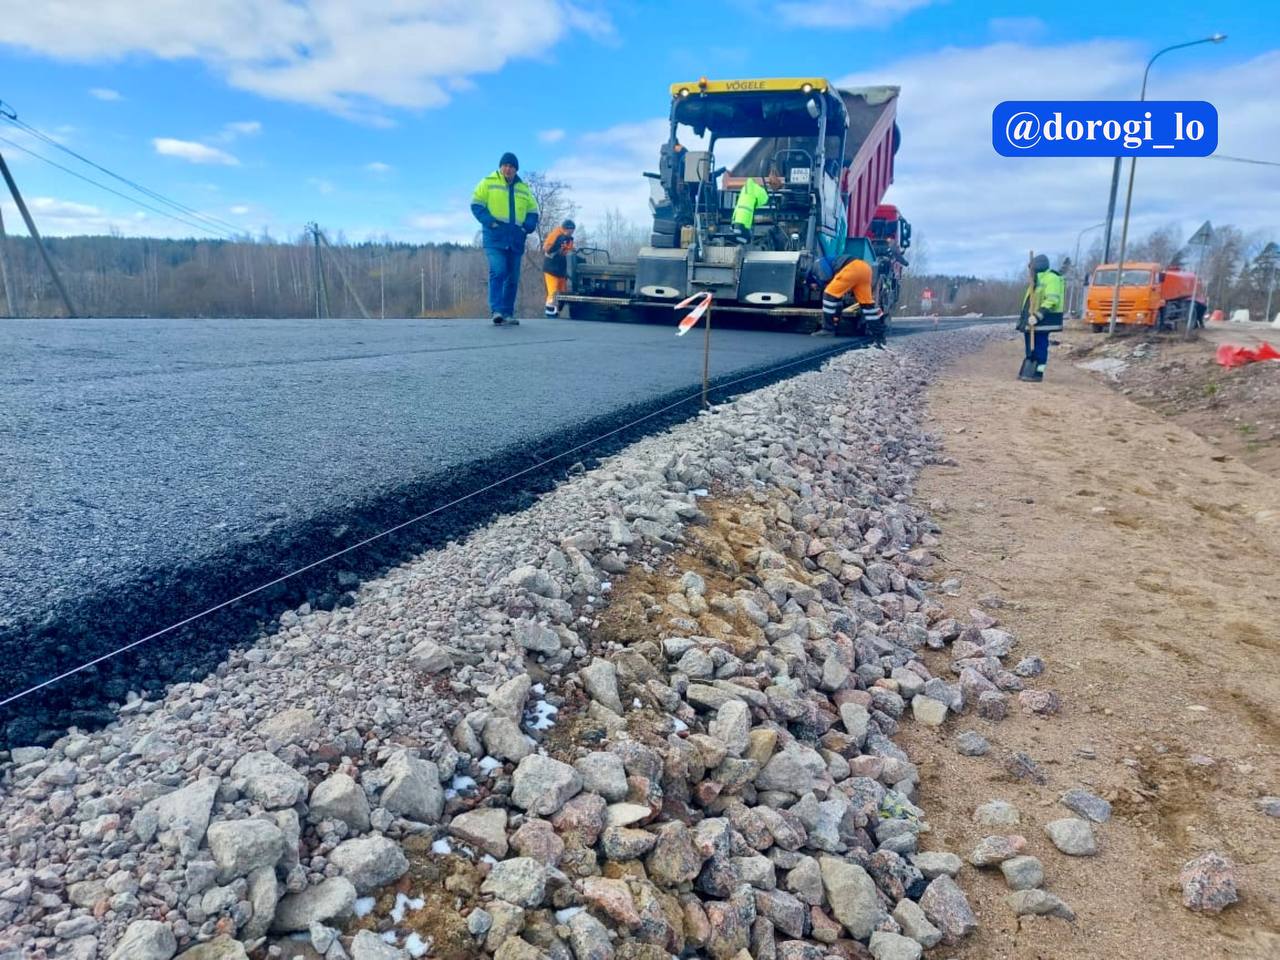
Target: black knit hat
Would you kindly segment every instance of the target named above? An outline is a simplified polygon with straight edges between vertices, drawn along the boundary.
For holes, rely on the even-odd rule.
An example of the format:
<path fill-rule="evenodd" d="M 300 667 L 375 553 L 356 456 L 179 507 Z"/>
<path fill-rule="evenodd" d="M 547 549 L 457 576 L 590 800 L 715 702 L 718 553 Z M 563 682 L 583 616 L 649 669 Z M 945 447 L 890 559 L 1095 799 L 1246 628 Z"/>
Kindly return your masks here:
<path fill-rule="evenodd" d="M 562 228 L 573 230 L 571 229 L 576 229 L 576 223 L 571 219 L 565 219 L 562 224 Z"/>
<path fill-rule="evenodd" d="M 516 168 L 518 171 L 519 167 L 518 159 L 514 153 L 508 151 L 503 154 L 498 165 L 500 167 L 509 164 Z"/>

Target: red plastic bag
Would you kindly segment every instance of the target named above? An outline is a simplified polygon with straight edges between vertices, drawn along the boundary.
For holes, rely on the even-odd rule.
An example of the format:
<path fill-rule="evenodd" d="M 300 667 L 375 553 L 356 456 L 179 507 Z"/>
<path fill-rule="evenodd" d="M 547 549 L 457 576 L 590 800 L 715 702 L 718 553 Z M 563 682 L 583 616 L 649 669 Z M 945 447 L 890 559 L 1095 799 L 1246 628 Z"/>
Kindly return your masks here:
<path fill-rule="evenodd" d="M 1254 348 L 1228 344 L 1220 345 L 1217 350 L 1216 359 L 1218 364 L 1228 368 L 1246 365 L 1250 363 L 1268 360 L 1280 360 L 1280 353 L 1267 342 L 1263 342 L 1260 346 Z"/>

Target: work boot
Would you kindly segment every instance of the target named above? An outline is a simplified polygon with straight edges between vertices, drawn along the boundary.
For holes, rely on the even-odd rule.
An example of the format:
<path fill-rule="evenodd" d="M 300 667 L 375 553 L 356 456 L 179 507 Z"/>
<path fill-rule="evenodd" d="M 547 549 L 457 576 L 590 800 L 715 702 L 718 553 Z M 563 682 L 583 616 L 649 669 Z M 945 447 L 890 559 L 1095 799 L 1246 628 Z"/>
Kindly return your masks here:
<path fill-rule="evenodd" d="M 553 318 L 558 315 L 558 308 L 553 304 L 547 304 L 544 309 L 544 317 Z"/>
<path fill-rule="evenodd" d="M 501 314 L 495 313 L 492 318 L 493 325 L 504 325 L 505 321 L 504 317 Z"/>
<path fill-rule="evenodd" d="M 823 326 L 811 333 L 811 337 L 835 337 L 836 333 L 835 329 L 829 327 Z"/>
<path fill-rule="evenodd" d="M 514 317 L 509 317 L 504 320 L 504 325 L 511 326 L 516 326 L 520 325 L 520 320 Z"/>

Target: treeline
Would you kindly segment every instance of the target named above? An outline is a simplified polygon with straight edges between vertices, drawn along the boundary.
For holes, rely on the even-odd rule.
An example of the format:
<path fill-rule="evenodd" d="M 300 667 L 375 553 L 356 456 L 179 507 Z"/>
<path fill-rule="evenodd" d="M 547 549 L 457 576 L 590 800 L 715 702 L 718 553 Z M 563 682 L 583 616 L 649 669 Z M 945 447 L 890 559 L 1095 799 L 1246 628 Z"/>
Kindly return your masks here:
<path fill-rule="evenodd" d="M 1247 233 L 1232 225 L 1215 227 L 1208 245 L 1188 247 L 1179 227 L 1168 225 L 1139 238 L 1129 238 L 1125 262 L 1154 262 L 1199 273 L 1200 291 L 1210 310 L 1221 309 L 1228 315 L 1239 309 L 1248 309 L 1253 320 L 1263 320 L 1269 289 L 1280 262 L 1273 263 L 1265 251 L 1271 238 L 1261 233 Z M 992 315 L 1016 313 L 1028 281 L 1024 266 L 1014 266 L 1004 277 L 986 278 L 930 272 L 926 252 L 916 253 L 917 242 L 907 254 L 913 263 L 904 276 L 901 313 L 919 312 L 923 290 L 931 290 L 935 311 L 947 316 L 974 312 Z M 1083 282 L 1103 260 L 1103 243 L 1096 238 L 1088 248 L 1081 248 L 1079 265 L 1070 262 L 1075 250 L 1062 250 L 1050 254 L 1051 265 L 1067 279 L 1068 304 L 1077 309 L 1083 301 Z M 1272 296 L 1272 314 L 1280 310 L 1280 296 Z"/>

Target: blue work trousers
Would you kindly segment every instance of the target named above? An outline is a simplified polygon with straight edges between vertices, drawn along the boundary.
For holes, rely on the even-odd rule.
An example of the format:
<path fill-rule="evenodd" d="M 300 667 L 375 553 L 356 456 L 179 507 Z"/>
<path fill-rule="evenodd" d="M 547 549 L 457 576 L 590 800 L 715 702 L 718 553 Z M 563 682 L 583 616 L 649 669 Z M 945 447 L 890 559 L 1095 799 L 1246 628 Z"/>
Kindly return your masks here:
<path fill-rule="evenodd" d="M 484 247 L 489 269 L 488 286 L 488 300 L 491 313 L 506 318 L 514 316 L 523 250 L 497 247 Z"/>
<path fill-rule="evenodd" d="M 1047 364 L 1048 357 L 1050 332 L 1036 330 L 1033 335 L 1030 331 L 1024 331 L 1025 354 L 1027 358 L 1033 359 L 1041 369 Z"/>

